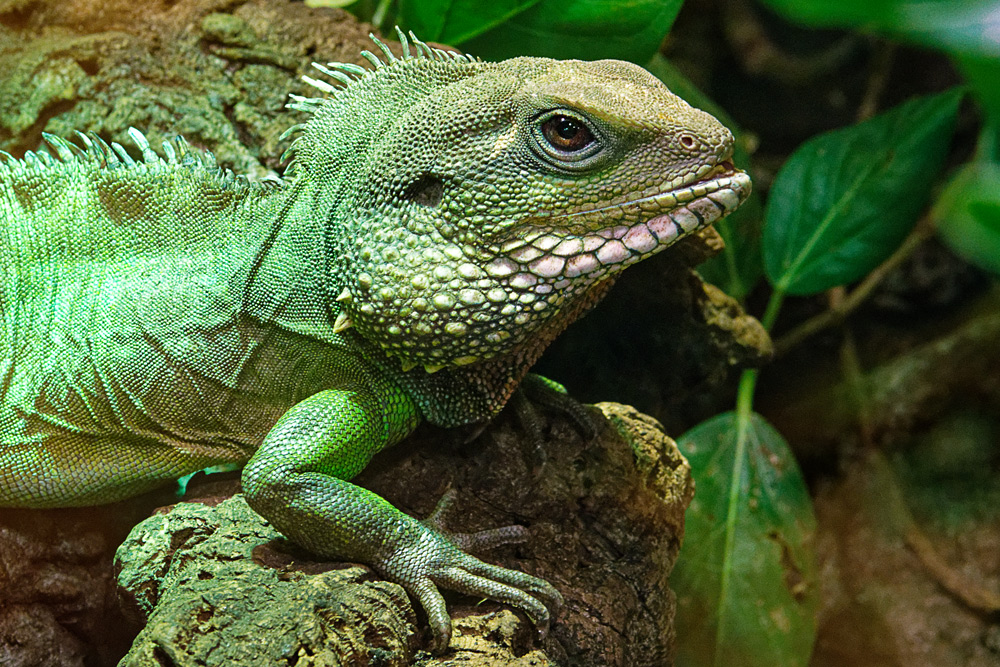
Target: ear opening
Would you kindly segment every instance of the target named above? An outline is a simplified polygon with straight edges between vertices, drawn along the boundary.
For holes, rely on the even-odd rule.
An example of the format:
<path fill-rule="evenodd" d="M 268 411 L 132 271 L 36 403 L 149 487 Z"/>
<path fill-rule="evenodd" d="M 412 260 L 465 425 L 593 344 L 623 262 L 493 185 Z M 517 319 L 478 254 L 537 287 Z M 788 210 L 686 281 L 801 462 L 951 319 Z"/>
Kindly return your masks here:
<path fill-rule="evenodd" d="M 429 174 L 423 174 L 420 178 L 410 184 L 402 194 L 402 199 L 409 201 L 421 206 L 432 207 L 436 207 L 440 204 L 443 194 L 443 182 L 436 176 Z"/>

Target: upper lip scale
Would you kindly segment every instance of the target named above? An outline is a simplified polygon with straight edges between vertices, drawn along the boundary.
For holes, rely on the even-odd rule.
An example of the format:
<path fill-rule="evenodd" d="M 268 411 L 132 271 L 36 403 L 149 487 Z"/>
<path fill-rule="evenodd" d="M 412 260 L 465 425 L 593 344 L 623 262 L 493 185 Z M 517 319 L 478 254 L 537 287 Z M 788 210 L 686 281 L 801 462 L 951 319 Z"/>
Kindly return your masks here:
<path fill-rule="evenodd" d="M 715 165 L 700 179 L 677 188 L 646 197 L 587 210 L 535 218 L 539 223 L 557 220 L 565 220 L 598 213 L 605 211 L 620 211 L 629 206 L 637 206 L 644 201 L 693 187 L 699 184 L 719 179 L 723 177 L 737 175 L 745 172 L 736 168 L 728 157 Z M 497 242 L 497 246 L 503 251 L 508 251 L 515 247 L 530 243 L 536 238 L 547 233 L 546 229 L 538 228 L 535 232 L 519 233 L 516 238 Z M 661 216 L 670 212 L 664 211 Z M 692 200 L 699 199 L 696 195 Z M 712 193 L 705 193 L 704 197 Z"/>
<path fill-rule="evenodd" d="M 604 211 L 619 209 L 626 206 L 637 204 L 642 201 L 652 199 L 690 188 L 703 183 L 717 180 L 722 177 L 734 175 L 741 172 L 730 161 L 724 161 L 719 163 L 708 172 L 702 178 L 675 189 L 662 192 L 651 196 L 593 209 L 549 216 L 545 219 L 571 218 L 582 215 L 597 213 Z M 717 171 L 718 167 L 723 167 L 725 171 Z"/>

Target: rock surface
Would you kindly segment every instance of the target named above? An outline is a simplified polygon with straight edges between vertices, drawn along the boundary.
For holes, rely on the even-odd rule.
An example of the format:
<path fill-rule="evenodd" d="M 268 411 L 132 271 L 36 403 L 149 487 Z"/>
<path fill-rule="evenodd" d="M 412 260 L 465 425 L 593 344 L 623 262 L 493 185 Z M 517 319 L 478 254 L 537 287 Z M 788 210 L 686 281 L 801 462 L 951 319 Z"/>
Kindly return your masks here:
<path fill-rule="evenodd" d="M 74 130 L 97 132 L 102 138 L 132 147 L 126 131 L 133 126 L 142 130 L 154 147 L 180 133 L 194 146 L 211 150 L 222 164 L 239 173 L 261 176 L 278 167 L 285 145 L 278 136 L 306 115 L 284 109 L 289 92 L 313 96 L 318 92 L 300 80 L 314 60 L 364 63 L 359 51 L 370 48 L 369 26 L 360 24 L 343 10 L 310 9 L 301 3 L 258 0 L 181 0 L 152 4 L 107 0 L 0 0 L 0 65 L 5 73 L 0 84 L 0 148 L 17 156 L 40 145 L 43 131 L 70 138 Z"/>
<path fill-rule="evenodd" d="M 17 510 L 0 507 L 0 664 L 4 667 L 74 667 L 86 665 L 113 665 L 128 648 L 135 630 L 126 626 L 118 605 L 112 568 L 114 547 L 125 538 L 131 525 L 143 518 L 152 507 L 139 502 L 96 508 L 60 510 Z"/>
<path fill-rule="evenodd" d="M 625 406 L 604 402 L 598 435 L 588 443 L 561 417 L 548 422 L 545 463 L 533 474 L 523 455 L 524 431 L 509 418 L 465 446 L 444 446 L 445 434 L 429 428 L 399 451 L 384 452 L 358 480 L 406 511 L 425 516 L 448 487 L 458 491 L 449 527 L 462 533 L 516 523 L 530 527 L 531 540 L 516 547 L 502 547 L 484 558 L 546 578 L 564 593 L 566 604 L 546 641 L 537 644 L 531 622 L 501 604 L 445 593 L 456 625 L 450 653 L 440 659 L 424 653 L 426 622 L 399 586 L 383 581 L 365 566 L 316 562 L 279 536 L 236 495 L 217 504 L 181 503 L 140 523 L 117 552 L 116 567 L 123 600 L 144 626 L 122 666 L 282 664 L 309 665 L 545 665 L 660 666 L 672 663 L 674 598 L 667 581 L 680 548 L 684 511 L 694 492 L 688 465 L 655 421 Z"/>

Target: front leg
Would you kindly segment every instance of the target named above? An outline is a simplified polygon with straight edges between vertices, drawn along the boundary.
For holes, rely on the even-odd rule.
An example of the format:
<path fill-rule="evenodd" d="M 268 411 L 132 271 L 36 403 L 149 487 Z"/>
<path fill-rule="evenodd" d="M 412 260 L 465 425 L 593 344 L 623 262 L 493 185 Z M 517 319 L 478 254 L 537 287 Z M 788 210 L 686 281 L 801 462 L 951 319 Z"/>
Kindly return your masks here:
<path fill-rule="evenodd" d="M 375 453 L 405 437 L 420 421 L 416 406 L 397 386 L 374 377 L 363 377 L 340 388 L 322 391 L 297 404 L 274 426 L 243 471 L 242 483 L 248 503 L 287 537 L 320 556 L 367 563 L 389 579 L 403 586 L 425 608 L 434 637 L 432 650 L 445 651 L 451 638 L 451 622 L 438 586 L 508 603 L 525 611 L 543 634 L 547 629 L 550 615 L 546 605 L 559 606 L 562 596 L 550 585 L 537 577 L 487 564 L 463 552 L 456 541 L 435 527 L 405 515 L 381 497 L 347 481 L 363 469 Z"/>

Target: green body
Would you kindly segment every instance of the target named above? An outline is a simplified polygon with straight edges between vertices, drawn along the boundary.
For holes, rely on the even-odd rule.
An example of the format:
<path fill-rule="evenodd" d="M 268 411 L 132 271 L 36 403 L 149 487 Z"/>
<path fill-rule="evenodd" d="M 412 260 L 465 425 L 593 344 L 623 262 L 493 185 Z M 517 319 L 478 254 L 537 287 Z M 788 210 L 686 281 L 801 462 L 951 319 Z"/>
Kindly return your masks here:
<path fill-rule="evenodd" d="M 371 58 L 371 72 L 347 64 L 321 68 L 344 88 L 314 81 L 330 99 L 298 99 L 294 106 L 314 112 L 292 145 L 293 164 L 282 183 L 252 184 L 226 173 L 178 139 L 159 156 L 134 132 L 143 160 L 133 162 L 121 148 L 82 136 L 83 149 L 49 136 L 55 158 L 35 153 L 0 167 L 0 314 L 0 506 L 55 507 L 114 501 L 213 464 L 244 463 L 243 486 L 249 503 L 287 536 L 321 555 L 367 562 L 407 588 L 427 609 L 439 649 L 446 646 L 451 629 L 438 585 L 519 605 L 544 628 L 559 594 L 541 579 L 486 564 L 462 552 L 461 544 L 348 481 L 380 450 L 403 439 L 422 419 L 447 426 L 486 420 L 499 411 L 547 343 L 602 295 L 618 270 L 733 210 L 750 190 L 747 178 L 728 164 L 731 135 L 708 115 L 689 108 L 641 69 L 621 62 L 585 63 L 523 58 L 494 64 L 436 52 L 417 42 L 417 56 Z"/>

